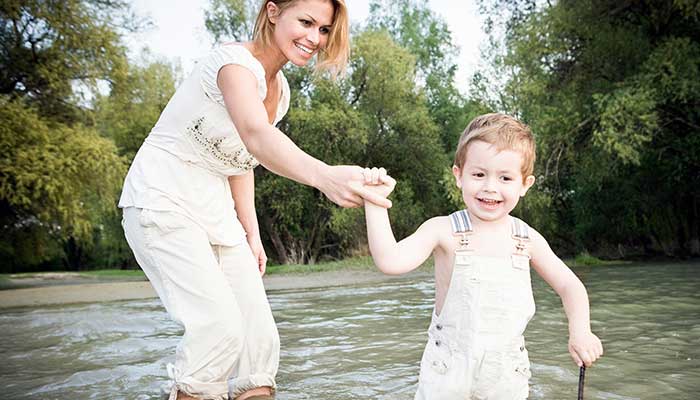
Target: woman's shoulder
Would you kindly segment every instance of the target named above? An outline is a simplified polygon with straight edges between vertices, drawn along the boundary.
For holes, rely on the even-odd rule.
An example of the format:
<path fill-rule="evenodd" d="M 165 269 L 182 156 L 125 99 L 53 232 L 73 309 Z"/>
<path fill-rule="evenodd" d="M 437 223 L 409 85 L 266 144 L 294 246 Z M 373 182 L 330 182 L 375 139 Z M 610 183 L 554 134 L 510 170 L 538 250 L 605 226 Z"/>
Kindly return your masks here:
<path fill-rule="evenodd" d="M 239 65 L 251 72 L 257 81 L 258 90 L 258 94 L 261 98 L 265 98 L 267 89 L 265 82 L 265 72 L 263 66 L 253 55 L 247 47 L 245 43 L 235 42 L 229 42 L 218 46 L 210 51 L 201 61 L 201 74 L 202 84 L 206 93 L 219 102 L 223 104 L 223 99 L 220 95 L 217 82 L 219 72 L 225 65 Z"/>
<path fill-rule="evenodd" d="M 214 62 L 231 63 L 237 63 L 246 66 L 250 66 L 255 68 L 255 72 L 260 72 L 264 77 L 264 70 L 261 63 L 257 60 L 248 46 L 247 43 L 237 42 L 227 42 L 213 48 L 205 57 L 208 60 L 214 60 Z"/>

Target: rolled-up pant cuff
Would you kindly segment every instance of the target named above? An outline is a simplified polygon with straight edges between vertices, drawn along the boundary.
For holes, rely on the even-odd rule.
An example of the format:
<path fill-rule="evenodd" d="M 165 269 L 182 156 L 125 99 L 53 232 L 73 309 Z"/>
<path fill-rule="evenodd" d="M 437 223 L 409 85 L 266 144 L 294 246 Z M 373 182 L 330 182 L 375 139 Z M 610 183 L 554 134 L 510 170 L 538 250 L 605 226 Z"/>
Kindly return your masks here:
<path fill-rule="evenodd" d="M 262 374 L 255 374 L 244 377 L 236 378 L 229 380 L 229 395 L 231 399 L 233 399 L 245 392 L 260 387 L 271 387 L 274 392 L 276 385 L 274 375 L 260 373 Z"/>

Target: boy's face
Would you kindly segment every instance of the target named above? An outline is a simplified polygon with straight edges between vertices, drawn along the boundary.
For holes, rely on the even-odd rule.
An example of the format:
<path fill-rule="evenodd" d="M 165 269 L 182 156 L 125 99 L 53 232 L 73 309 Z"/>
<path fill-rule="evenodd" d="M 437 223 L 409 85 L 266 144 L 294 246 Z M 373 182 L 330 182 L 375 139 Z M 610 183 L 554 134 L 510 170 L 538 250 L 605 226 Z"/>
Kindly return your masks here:
<path fill-rule="evenodd" d="M 453 171 L 457 185 L 461 189 L 463 199 L 467 208 L 473 216 L 483 221 L 499 221 L 507 217 L 517 204 L 519 200 L 534 183 L 534 176 L 523 177 L 521 170 L 524 159 L 520 153 L 509 150 L 497 151 L 495 147 L 488 143 L 481 141 L 474 141 L 468 145 L 465 162 L 462 168 L 454 166 Z"/>

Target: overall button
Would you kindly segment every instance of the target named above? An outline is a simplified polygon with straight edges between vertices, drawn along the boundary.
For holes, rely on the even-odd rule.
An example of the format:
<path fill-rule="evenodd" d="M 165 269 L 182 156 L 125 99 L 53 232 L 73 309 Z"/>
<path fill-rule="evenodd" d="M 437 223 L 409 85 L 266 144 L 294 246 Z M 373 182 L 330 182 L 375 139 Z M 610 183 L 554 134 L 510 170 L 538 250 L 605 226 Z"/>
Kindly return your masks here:
<path fill-rule="evenodd" d="M 440 346 L 441 345 L 441 341 L 440 340 L 436 340 L 435 343 L 436 346 Z"/>
<path fill-rule="evenodd" d="M 437 330 L 442 330 L 443 326 L 441 324 L 437 324 L 436 327 Z"/>

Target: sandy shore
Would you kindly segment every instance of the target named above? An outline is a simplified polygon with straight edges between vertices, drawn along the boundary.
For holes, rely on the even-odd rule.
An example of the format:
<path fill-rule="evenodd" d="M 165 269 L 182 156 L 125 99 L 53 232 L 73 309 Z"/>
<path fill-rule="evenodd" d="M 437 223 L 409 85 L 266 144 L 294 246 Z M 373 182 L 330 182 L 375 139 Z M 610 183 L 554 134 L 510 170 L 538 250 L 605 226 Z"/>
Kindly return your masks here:
<path fill-rule="evenodd" d="M 143 299 L 156 297 L 155 292 L 148 281 L 90 282 L 76 274 L 62 273 L 16 283 L 19 285 L 30 286 L 25 288 L 2 290 L 0 294 L 0 309 L 41 306 L 100 302 Z M 372 283 L 385 281 L 398 278 L 384 275 L 376 271 L 364 271 L 343 270 L 303 274 L 284 274 L 265 276 L 264 283 L 267 291 L 289 290 Z"/>

